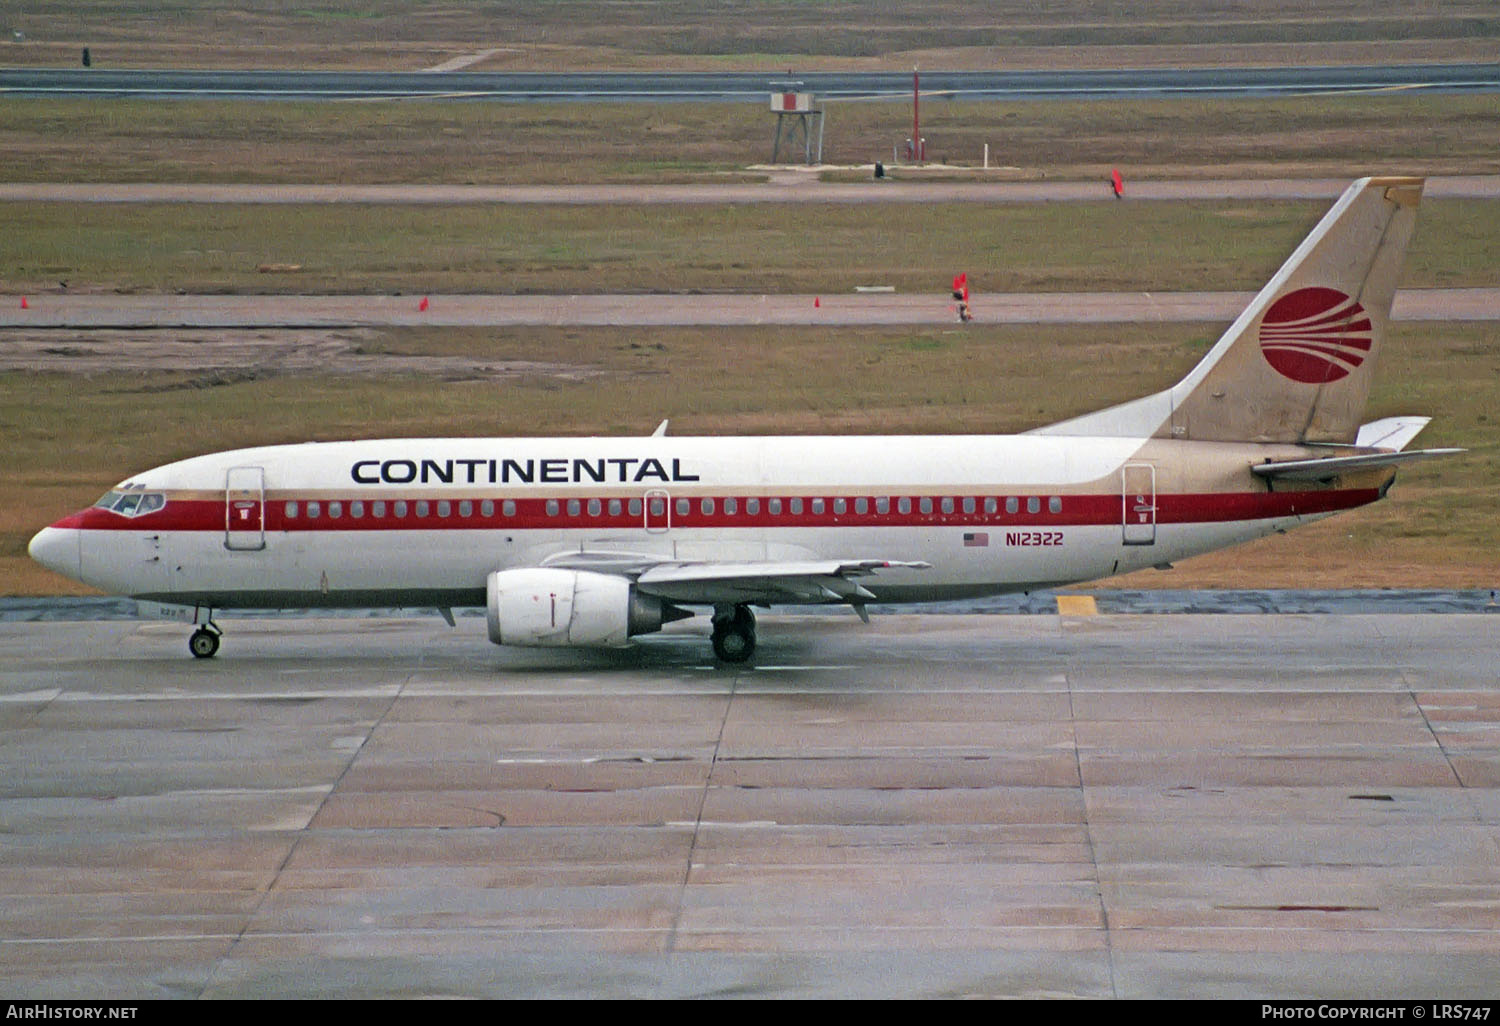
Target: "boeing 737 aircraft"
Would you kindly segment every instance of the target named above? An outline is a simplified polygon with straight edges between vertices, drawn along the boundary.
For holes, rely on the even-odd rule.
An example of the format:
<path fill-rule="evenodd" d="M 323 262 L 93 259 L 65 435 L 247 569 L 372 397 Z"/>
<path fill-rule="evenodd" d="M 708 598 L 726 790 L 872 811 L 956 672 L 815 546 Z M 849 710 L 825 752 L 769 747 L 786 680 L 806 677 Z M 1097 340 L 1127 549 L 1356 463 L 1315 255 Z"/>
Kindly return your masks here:
<path fill-rule="evenodd" d="M 1145 398 L 1016 436 L 672 438 L 662 429 L 645 438 L 392 439 L 272 446 L 200 456 L 133 475 L 88 508 L 39 531 L 28 550 L 40 564 L 108 592 L 196 608 L 190 651 L 209 658 L 220 648 L 214 609 L 417 606 L 486 606 L 491 641 L 523 646 L 616 646 L 691 614 L 686 607 L 711 607 L 713 651 L 726 663 L 748 660 L 757 644 L 753 606 L 845 603 L 865 619 L 867 603 L 952 599 L 1084 582 L 1212 551 L 1368 504 L 1384 496 L 1401 462 L 1452 450 L 1403 451 L 1428 420 L 1402 417 L 1360 425 L 1423 185 L 1422 179 L 1383 177 L 1355 181 L 1200 363 L 1177 385 Z"/>

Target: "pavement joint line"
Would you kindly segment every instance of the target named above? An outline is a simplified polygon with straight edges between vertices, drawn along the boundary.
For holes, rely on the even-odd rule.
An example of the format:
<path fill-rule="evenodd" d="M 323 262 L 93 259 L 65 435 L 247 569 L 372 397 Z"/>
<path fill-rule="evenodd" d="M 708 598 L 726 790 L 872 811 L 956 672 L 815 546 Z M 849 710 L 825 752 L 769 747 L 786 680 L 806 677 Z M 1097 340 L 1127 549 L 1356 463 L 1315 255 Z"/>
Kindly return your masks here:
<path fill-rule="evenodd" d="M 270 879 L 261 890 L 253 908 L 244 913 L 238 934 L 231 938 L 223 954 L 213 960 L 198 996 L 203 997 L 213 992 L 221 971 L 234 956 L 234 951 L 247 936 L 260 936 L 251 932 L 252 925 L 261 914 L 300 845 L 313 829 L 312 825 L 350 771 L 364 749 L 399 701 L 405 686 L 413 679 L 414 673 L 409 672 L 395 688 L 379 715 L 365 732 L 359 744 L 348 755 L 347 760 L 335 778 L 324 788 L 321 783 L 302 788 L 310 792 L 322 789 L 322 796 L 301 826 L 288 830 L 278 830 L 273 832 L 290 835 L 285 853 L 271 874 Z"/>
<path fill-rule="evenodd" d="M 737 670 L 732 676 L 729 689 L 723 696 L 724 706 L 713 748 L 701 786 L 699 800 L 686 855 L 686 863 L 676 901 L 671 924 L 665 943 L 665 954 L 675 953 L 682 918 L 686 910 L 688 890 L 691 884 L 698 842 L 705 825 L 703 816 L 710 792 L 714 789 L 713 777 L 723 743 L 725 731 L 741 673 Z"/>

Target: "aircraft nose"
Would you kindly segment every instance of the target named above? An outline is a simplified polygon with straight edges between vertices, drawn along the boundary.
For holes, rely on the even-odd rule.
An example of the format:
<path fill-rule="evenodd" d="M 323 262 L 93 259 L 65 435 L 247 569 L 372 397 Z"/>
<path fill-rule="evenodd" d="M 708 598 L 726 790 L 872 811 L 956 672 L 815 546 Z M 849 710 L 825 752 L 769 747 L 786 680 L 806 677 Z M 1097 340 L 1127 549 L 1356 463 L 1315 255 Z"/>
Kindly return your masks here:
<path fill-rule="evenodd" d="M 77 529 L 48 527 L 35 534 L 28 546 L 28 552 L 31 558 L 48 569 L 76 580 L 81 577 L 81 554 L 80 533 Z"/>

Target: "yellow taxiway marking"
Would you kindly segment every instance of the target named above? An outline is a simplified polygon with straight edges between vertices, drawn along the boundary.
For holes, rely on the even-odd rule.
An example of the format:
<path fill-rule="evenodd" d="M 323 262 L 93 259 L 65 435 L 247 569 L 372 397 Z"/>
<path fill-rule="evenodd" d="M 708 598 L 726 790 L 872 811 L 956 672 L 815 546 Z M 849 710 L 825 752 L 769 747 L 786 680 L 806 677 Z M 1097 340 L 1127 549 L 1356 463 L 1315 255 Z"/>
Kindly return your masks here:
<path fill-rule="evenodd" d="M 1097 615 L 1098 611 L 1095 598 L 1090 595 L 1058 595 L 1056 598 L 1059 615 L 1068 616 L 1084 616 Z"/>

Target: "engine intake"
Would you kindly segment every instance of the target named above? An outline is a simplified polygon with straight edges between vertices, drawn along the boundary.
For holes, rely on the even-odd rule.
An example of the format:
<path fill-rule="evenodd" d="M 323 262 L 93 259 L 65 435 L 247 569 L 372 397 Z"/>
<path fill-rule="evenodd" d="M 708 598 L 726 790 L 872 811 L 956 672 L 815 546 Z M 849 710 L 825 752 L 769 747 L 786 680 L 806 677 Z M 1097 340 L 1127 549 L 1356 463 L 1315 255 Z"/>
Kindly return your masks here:
<path fill-rule="evenodd" d="M 491 572 L 486 582 L 488 635 L 495 644 L 544 647 L 624 647 L 631 636 L 658 631 L 666 623 L 693 615 L 656 597 L 639 593 L 631 582 L 621 577 L 591 572 L 546 568 L 531 568 Z"/>

